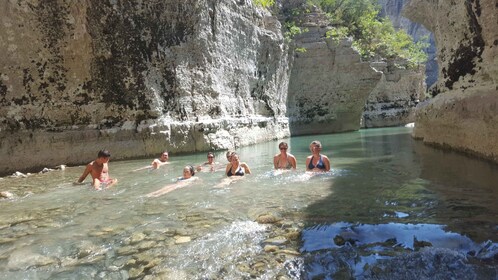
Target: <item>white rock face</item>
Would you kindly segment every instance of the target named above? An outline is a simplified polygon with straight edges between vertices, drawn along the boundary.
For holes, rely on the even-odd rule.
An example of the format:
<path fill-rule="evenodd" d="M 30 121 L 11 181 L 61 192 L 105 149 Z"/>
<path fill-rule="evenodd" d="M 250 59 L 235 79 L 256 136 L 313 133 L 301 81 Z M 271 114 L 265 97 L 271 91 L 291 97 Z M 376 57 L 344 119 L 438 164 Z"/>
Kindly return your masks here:
<path fill-rule="evenodd" d="M 309 31 L 298 36 L 294 40 L 297 48 L 305 48 L 305 52 L 295 52 L 292 70 L 290 78 L 287 105 L 287 114 L 292 135 L 315 134 L 320 134 L 355 130 L 359 129 L 364 105 L 370 93 L 380 80 L 382 74 L 371 67 L 368 62 L 362 62 L 358 53 L 351 48 L 351 42 L 347 40 L 337 42 L 325 38 L 326 28 L 319 26 L 307 26 Z"/>
<path fill-rule="evenodd" d="M 414 121 L 414 116 L 415 108 L 418 102 L 425 99 L 424 66 L 412 69 L 403 67 L 403 62 L 399 61 L 391 61 L 389 62 L 372 62 L 371 66 L 377 70 L 382 72 L 382 77 L 380 81 L 370 94 L 365 105 L 362 122 L 362 127 L 367 128 L 395 126 L 404 125 Z"/>
<path fill-rule="evenodd" d="M 484 157 L 498 162 L 498 83 L 498 29 L 496 1 L 491 0 L 473 1 L 452 1 L 448 0 L 434 1 L 411 0 L 405 11 L 407 17 L 423 24 L 435 34 L 438 49 L 439 77 L 436 87 L 433 87 L 433 93 L 438 95 L 433 99 L 420 105 L 417 109 L 414 136 L 428 143 L 460 150 Z"/>
<path fill-rule="evenodd" d="M 252 6 L 252 1 L 162 0 L 138 1 L 56 1 L 25 2 L 9 1 L 1 4 L 0 15 L 0 139 L 0 174 L 8 174 L 18 170 L 38 169 L 65 164 L 82 164 L 94 159 L 98 149 L 109 148 L 115 160 L 149 155 L 154 156 L 166 149 L 175 152 L 188 152 L 215 149 L 230 148 L 288 136 L 289 132 L 285 109 L 289 70 L 288 51 L 280 30 L 280 23 L 267 12 Z"/>

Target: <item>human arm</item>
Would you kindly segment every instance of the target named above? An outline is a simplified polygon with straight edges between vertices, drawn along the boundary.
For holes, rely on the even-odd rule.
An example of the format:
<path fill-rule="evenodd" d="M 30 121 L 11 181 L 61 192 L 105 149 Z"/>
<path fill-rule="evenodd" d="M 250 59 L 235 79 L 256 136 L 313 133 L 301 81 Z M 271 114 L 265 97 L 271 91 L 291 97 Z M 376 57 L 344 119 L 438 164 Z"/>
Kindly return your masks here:
<path fill-rule="evenodd" d="M 311 171 L 311 169 L 309 169 L 309 164 L 311 160 L 312 157 L 310 155 L 308 158 L 307 156 L 305 170 L 307 171 Z"/>
<path fill-rule="evenodd" d="M 87 165 L 83 173 L 78 180 L 78 183 L 82 183 L 91 172 L 92 171 L 92 167 L 91 163 Z"/>
<path fill-rule="evenodd" d="M 325 171 L 330 171 L 330 162 L 328 157 L 326 156 L 322 156 L 322 160 L 325 166 Z"/>
<path fill-rule="evenodd" d="M 242 168 L 243 167 L 246 174 L 251 174 L 251 171 L 249 167 L 246 163 L 241 163 Z"/>
<path fill-rule="evenodd" d="M 292 166 L 292 170 L 293 169 L 295 170 L 297 167 L 297 161 L 295 157 L 296 156 L 291 155 L 290 157 L 289 155 L 289 159 Z"/>
<path fill-rule="evenodd" d="M 280 155 L 275 155 L 273 159 L 274 167 L 274 169 L 278 169 L 278 156 Z"/>

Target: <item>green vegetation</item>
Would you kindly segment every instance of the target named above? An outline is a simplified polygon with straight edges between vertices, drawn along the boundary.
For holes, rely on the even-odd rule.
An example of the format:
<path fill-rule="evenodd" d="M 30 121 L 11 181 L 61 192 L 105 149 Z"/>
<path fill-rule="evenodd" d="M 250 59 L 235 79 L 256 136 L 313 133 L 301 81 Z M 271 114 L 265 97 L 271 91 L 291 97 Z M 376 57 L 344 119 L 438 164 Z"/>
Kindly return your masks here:
<path fill-rule="evenodd" d="M 275 4 L 275 0 L 253 0 L 253 2 L 254 4 L 265 8 L 269 8 L 273 6 Z"/>
<path fill-rule="evenodd" d="M 314 10 L 313 6 L 316 6 L 326 13 L 333 28 L 327 32 L 327 36 L 338 42 L 342 39 L 349 37 L 353 38 L 353 46 L 361 55 L 366 60 L 370 60 L 376 57 L 380 57 L 389 59 L 400 58 L 405 59 L 408 63 L 407 67 L 415 67 L 419 64 L 424 63 L 427 59 L 427 55 L 423 50 L 428 47 L 427 38 L 414 43 L 412 38 L 403 30 L 395 30 L 390 20 L 379 16 L 380 8 L 377 3 L 377 0 L 302 0 L 300 1 L 288 2 L 288 5 L 283 4 L 284 24 L 285 29 L 284 36 L 288 42 L 295 36 L 308 31 L 299 27 L 299 19 L 304 15 L 310 13 Z M 275 7 L 275 0 L 253 0 L 254 4 L 267 8 Z"/>
<path fill-rule="evenodd" d="M 400 57 L 406 59 L 409 67 L 415 66 L 427 60 L 427 55 L 423 50 L 428 47 L 427 39 L 414 43 L 411 37 L 403 30 L 395 30 L 390 20 L 379 16 L 380 9 L 375 0 L 308 0 L 308 5 L 315 5 L 320 6 L 322 10 L 326 12 L 334 28 L 327 33 L 327 36 L 337 40 L 349 37 L 353 37 L 353 47 L 357 49 L 364 59 L 370 59 L 377 56 L 385 58 L 391 58 Z"/>

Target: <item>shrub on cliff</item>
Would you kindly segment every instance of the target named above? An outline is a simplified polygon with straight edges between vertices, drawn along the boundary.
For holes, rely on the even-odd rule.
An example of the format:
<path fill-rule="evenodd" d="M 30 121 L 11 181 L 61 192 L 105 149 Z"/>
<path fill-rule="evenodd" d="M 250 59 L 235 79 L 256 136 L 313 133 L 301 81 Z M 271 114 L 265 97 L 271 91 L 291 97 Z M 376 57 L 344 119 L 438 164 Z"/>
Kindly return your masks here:
<path fill-rule="evenodd" d="M 329 31 L 327 35 L 334 38 L 339 39 L 351 36 L 354 40 L 353 45 L 359 52 L 363 58 L 368 60 L 377 56 L 388 58 L 400 57 L 407 60 L 409 66 L 414 66 L 423 63 L 427 60 L 427 54 L 423 51 L 429 45 L 425 39 L 415 43 L 412 38 L 403 30 L 395 30 L 391 21 L 387 17 L 383 18 L 379 16 L 380 8 L 375 0 L 308 0 L 308 5 L 319 5 L 328 16 L 334 28 Z"/>

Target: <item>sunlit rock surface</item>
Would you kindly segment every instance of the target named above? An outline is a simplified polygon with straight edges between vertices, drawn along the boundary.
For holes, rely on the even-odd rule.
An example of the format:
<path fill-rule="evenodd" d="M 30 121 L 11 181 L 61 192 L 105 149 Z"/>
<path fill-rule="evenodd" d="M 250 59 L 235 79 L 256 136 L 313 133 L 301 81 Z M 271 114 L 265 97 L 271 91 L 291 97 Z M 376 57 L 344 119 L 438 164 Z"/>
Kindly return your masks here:
<path fill-rule="evenodd" d="M 396 29 L 403 29 L 417 41 L 427 38 L 428 40 L 429 46 L 426 50 L 428 57 L 425 68 L 426 78 L 426 84 L 428 87 L 432 85 L 437 81 L 438 73 L 438 67 L 436 59 L 436 44 L 434 35 L 421 24 L 410 20 L 403 16 L 403 10 L 405 6 L 410 0 L 378 0 L 379 5 L 381 5 L 381 10 L 380 15 L 389 17 Z"/>
<path fill-rule="evenodd" d="M 371 66 L 377 70 L 382 72 L 382 77 L 380 81 L 370 94 L 366 102 L 363 114 L 362 127 L 367 128 L 379 127 L 396 126 L 404 125 L 414 121 L 414 114 L 417 103 L 425 98 L 424 68 L 422 65 L 412 69 L 406 66 L 403 61 L 390 61 L 386 62 L 372 62 Z"/>
<path fill-rule="evenodd" d="M 377 84 L 381 78 L 381 73 L 373 69 L 368 62 L 362 62 L 358 53 L 351 48 L 351 41 L 347 40 L 336 42 L 325 37 L 327 27 L 311 24 L 305 27 L 309 30 L 294 39 L 295 45 L 298 49 L 295 53 L 292 71 L 290 76 L 287 105 L 287 114 L 289 118 L 289 124 L 292 135 L 329 133 L 355 130 L 359 129 L 364 105 L 370 93 Z"/>
<path fill-rule="evenodd" d="M 432 88 L 432 92 L 437 96 L 429 102 L 419 105 L 416 115 L 415 137 L 423 139 L 424 142 L 448 147 L 478 155 L 498 162 L 498 103 L 498 30 L 496 1 L 489 0 L 483 1 L 452 1 L 448 0 L 435 2 L 412 0 L 407 6 L 405 12 L 407 17 L 424 25 L 435 34 L 438 52 L 439 78 L 436 86 Z"/>
<path fill-rule="evenodd" d="M 285 114 L 285 101 L 288 82 L 288 52 L 280 31 L 280 22 L 268 13 L 254 7 L 251 1 L 164 0 L 140 1 L 3 1 L 0 5 L 0 156 L 0 174 L 8 174 L 14 171 L 68 164 L 81 164 L 93 159 L 100 148 L 109 148 L 114 159 L 154 155 L 165 149 L 175 152 L 186 152 L 245 145 L 289 135 L 288 124 Z"/>

